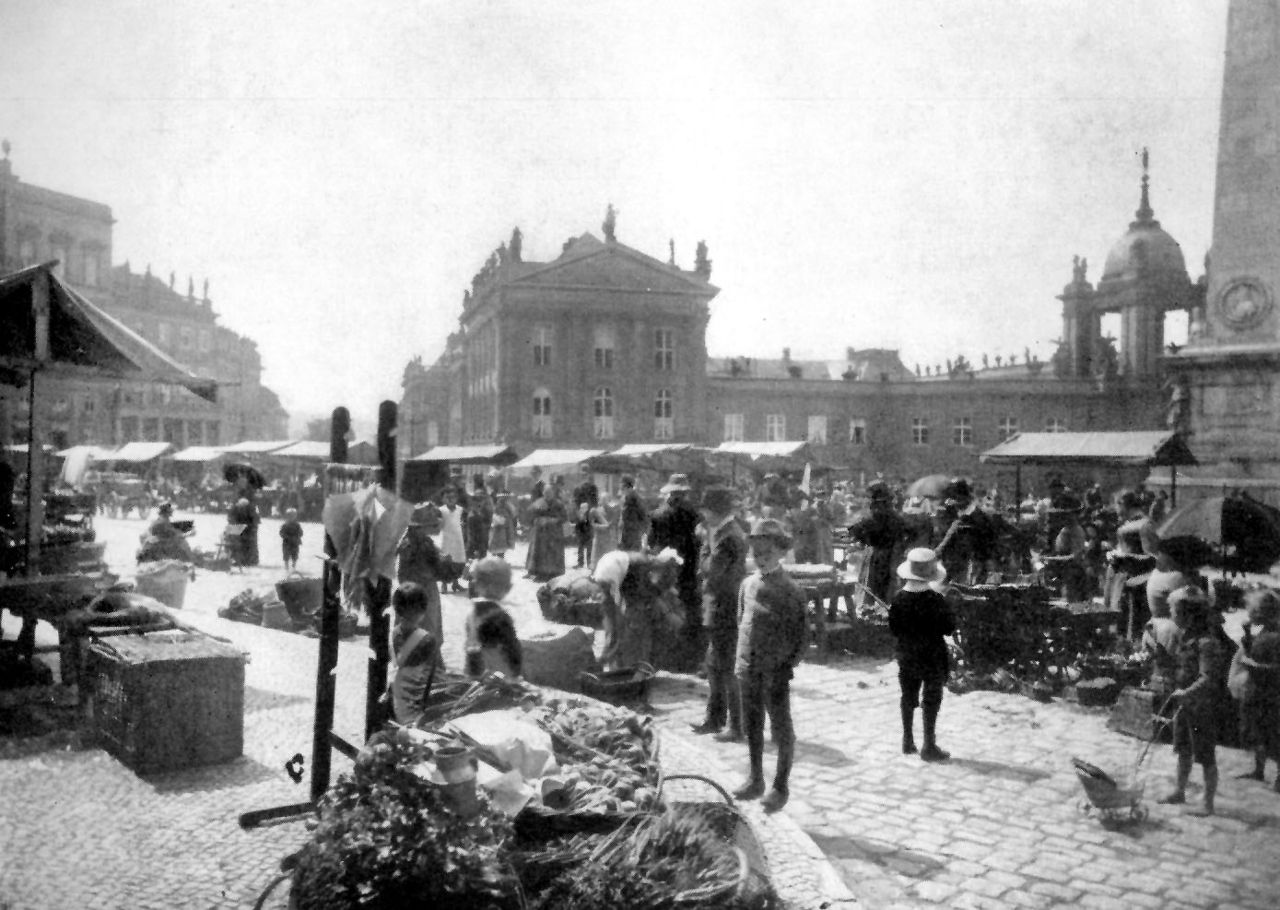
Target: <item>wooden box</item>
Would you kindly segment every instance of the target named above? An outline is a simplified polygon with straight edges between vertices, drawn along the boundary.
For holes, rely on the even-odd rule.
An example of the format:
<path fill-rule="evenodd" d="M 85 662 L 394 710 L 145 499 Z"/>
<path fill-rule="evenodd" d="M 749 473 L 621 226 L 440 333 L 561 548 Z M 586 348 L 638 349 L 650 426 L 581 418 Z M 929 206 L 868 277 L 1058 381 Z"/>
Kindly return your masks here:
<path fill-rule="evenodd" d="M 86 681 L 90 692 L 94 732 L 98 743 L 140 775 L 229 761 L 242 755 L 244 716 L 244 656 L 240 651 L 202 634 L 186 632 L 159 632 L 146 635 L 119 636 L 95 642 L 88 647 Z"/>
<path fill-rule="evenodd" d="M 1169 741 L 1169 726 L 1157 716 L 1157 692 L 1141 688 L 1127 687 L 1121 690 L 1112 710 L 1107 723 L 1109 729 L 1146 740 L 1158 735 L 1161 741 Z"/>

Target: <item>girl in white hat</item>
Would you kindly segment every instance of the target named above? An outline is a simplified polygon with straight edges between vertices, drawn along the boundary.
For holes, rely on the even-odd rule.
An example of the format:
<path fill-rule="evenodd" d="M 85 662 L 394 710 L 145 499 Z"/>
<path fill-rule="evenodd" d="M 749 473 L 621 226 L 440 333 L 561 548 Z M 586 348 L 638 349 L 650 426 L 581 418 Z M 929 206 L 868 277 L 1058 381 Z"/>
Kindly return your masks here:
<path fill-rule="evenodd" d="M 896 654 L 901 692 L 900 705 L 903 729 L 902 751 L 905 755 L 917 753 L 913 731 L 914 713 L 917 706 L 922 707 L 924 743 L 919 752 L 921 759 L 930 762 L 945 761 L 951 756 L 937 745 L 936 725 L 949 668 L 947 645 L 944 637 L 955 632 L 955 621 L 949 605 L 940 591 L 947 575 L 934 551 L 927 548 L 917 548 L 908 552 L 906 559 L 896 570 L 904 585 L 890 603 L 889 626 L 897 641 Z"/>

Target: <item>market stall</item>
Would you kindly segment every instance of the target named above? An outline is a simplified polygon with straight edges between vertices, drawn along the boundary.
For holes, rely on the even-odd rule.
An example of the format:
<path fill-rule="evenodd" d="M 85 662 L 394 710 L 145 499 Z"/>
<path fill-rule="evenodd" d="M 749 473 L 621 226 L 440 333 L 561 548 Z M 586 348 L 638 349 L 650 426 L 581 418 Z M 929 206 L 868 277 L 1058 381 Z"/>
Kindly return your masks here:
<path fill-rule="evenodd" d="M 1029 466 L 1062 469 L 1075 468 L 1094 472 L 1111 471 L 1117 480 L 1140 471 L 1139 479 L 1145 478 L 1145 469 L 1167 466 L 1172 505 L 1177 504 L 1177 468 L 1198 464 L 1181 433 L 1165 431 L 1135 431 L 1129 432 L 1053 433 L 1024 433 L 1016 435 L 980 455 L 981 463 L 1012 466 L 1015 471 L 1014 502 L 1022 502 L 1022 469 Z"/>
<path fill-rule="evenodd" d="M 24 617 L 19 649 L 29 660 L 34 644 L 34 625 L 40 618 L 56 622 L 83 597 L 104 581 L 100 573 L 68 572 L 42 572 L 41 552 L 47 537 L 44 491 L 32 480 L 45 477 L 44 408 L 39 406 L 43 377 L 107 376 L 180 385 L 206 400 L 216 401 L 216 382 L 194 375 L 62 282 L 52 270 L 57 263 L 43 263 L 0 277 L 0 382 L 24 389 L 28 402 L 28 442 L 20 464 L 28 479 L 19 525 L 11 530 L 19 542 L 22 558 L 0 578 L 0 603 Z"/>
<path fill-rule="evenodd" d="M 472 446 L 436 446 L 421 454 L 405 461 L 402 467 L 400 493 L 408 500 L 418 502 L 424 501 L 448 483 L 456 471 L 464 475 L 469 468 L 500 468 L 509 466 L 519 459 L 518 453 L 510 447 L 500 445 Z"/>

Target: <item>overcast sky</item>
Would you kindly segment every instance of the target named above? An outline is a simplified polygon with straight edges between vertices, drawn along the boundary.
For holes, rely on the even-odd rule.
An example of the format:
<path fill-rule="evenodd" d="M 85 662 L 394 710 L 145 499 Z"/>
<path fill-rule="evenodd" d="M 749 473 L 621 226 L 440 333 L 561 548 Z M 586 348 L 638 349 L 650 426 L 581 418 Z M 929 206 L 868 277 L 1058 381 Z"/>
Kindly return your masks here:
<path fill-rule="evenodd" d="M 259 341 L 269 383 L 292 411 L 325 412 L 340 403 L 371 424 L 380 398 L 398 398 L 402 367 L 413 354 L 436 358 L 459 316 L 462 291 L 494 247 L 521 226 L 526 259 L 551 259 L 568 236 L 599 230 L 606 204 L 617 206 L 619 240 L 664 260 L 673 236 L 680 265 L 690 268 L 696 241 L 706 239 L 719 288 L 707 339 L 712 355 L 841 357 L 845 347 L 896 347 L 909 365 L 1031 349 L 1048 358 L 1061 328 L 1059 294 L 1076 253 L 1089 257 L 1091 281 L 1137 208 L 1141 147 L 1152 149 L 1152 206 L 1198 276 L 1210 237 L 1227 0 L 869 0 L 746 2 L 244 2 L 0 0 L 0 134 L 11 140 L 13 170 L 25 181 L 107 203 L 115 215 L 115 260 L 209 283 L 223 322 Z"/>

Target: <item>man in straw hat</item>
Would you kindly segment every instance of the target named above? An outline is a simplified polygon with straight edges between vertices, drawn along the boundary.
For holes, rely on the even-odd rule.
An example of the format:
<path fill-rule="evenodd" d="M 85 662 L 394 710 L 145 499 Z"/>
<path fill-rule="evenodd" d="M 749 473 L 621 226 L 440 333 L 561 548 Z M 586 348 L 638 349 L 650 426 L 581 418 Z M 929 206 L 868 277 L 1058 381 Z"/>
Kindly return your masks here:
<path fill-rule="evenodd" d="M 703 492 L 702 508 L 706 538 L 701 551 L 702 603 L 702 622 L 708 636 L 706 664 L 709 693 L 704 721 L 693 727 L 695 733 L 714 733 L 723 741 L 741 742 L 743 738 L 740 701 L 734 674 L 734 662 L 738 631 L 738 593 L 746 573 L 747 539 L 735 517 L 733 492 L 725 486 L 711 486 Z M 720 732 L 727 719 L 728 731 Z"/>
<path fill-rule="evenodd" d="M 924 744 L 919 756 L 926 762 L 945 761 L 951 756 L 937 745 L 936 725 L 942 701 L 943 689 L 949 670 L 947 644 L 943 637 L 955 633 L 956 625 L 950 607 L 940 591 L 947 574 L 934 550 L 917 547 L 909 551 L 896 573 L 904 585 L 890 604 L 889 627 L 897 640 L 896 655 L 901 693 L 900 706 L 903 730 L 902 750 L 905 755 L 917 753 L 913 731 L 915 708 L 923 707 Z"/>
<path fill-rule="evenodd" d="M 750 763 L 748 779 L 733 795 L 740 799 L 751 799 L 763 795 L 762 806 L 769 813 L 782 808 L 789 798 L 789 775 L 794 757 L 795 736 L 791 716 L 789 683 L 806 648 L 806 599 L 802 590 L 781 566 L 781 559 L 793 543 L 780 521 L 766 517 L 753 524 L 748 540 L 758 570 L 743 581 L 739 594 L 739 622 L 735 671 L 741 695 L 743 721 Z M 767 711 L 778 751 L 773 786 L 765 795 L 763 767 L 763 726 Z"/>

